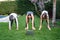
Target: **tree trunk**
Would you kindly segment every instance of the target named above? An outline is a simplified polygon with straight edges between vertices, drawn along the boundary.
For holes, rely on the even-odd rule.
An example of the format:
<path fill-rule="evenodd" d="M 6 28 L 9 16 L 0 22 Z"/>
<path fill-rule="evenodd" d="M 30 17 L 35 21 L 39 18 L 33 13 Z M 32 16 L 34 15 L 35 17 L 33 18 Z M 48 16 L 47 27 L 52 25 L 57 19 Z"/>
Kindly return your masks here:
<path fill-rule="evenodd" d="M 36 11 L 37 11 L 37 5 L 36 4 L 38 0 L 28 0 L 31 1 L 31 4 L 32 2 L 34 6 Z"/>
<path fill-rule="evenodd" d="M 56 21 L 56 0 L 53 0 L 53 14 L 52 21 L 53 27 L 55 25 Z"/>
<path fill-rule="evenodd" d="M 42 11 L 45 9 L 44 1 L 43 0 L 39 0 L 38 7 L 39 5 L 39 10 Z"/>

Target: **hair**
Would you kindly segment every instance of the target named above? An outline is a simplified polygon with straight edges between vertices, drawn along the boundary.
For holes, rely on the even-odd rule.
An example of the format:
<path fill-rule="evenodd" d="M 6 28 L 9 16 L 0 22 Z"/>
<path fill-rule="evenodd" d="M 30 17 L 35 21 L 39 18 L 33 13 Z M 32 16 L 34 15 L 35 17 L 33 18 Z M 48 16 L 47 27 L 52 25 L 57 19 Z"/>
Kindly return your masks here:
<path fill-rule="evenodd" d="M 45 12 L 42 16 L 43 19 L 46 19 L 47 17 L 46 13 Z M 44 18 L 43 16 L 44 14 Z"/>
<path fill-rule="evenodd" d="M 28 16 L 31 16 L 31 14 L 28 14 Z"/>

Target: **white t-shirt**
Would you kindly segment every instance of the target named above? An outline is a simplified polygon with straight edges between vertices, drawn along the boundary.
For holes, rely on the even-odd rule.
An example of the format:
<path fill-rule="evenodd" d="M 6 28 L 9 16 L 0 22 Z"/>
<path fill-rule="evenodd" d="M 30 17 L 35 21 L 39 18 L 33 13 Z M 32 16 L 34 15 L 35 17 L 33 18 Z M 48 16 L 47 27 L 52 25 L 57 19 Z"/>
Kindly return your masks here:
<path fill-rule="evenodd" d="M 12 13 L 8 16 L 13 15 L 15 19 L 16 17 L 17 19 L 17 14 L 16 13 Z"/>
<path fill-rule="evenodd" d="M 41 15 L 43 15 L 45 12 L 48 17 L 48 11 L 44 10 L 44 12 L 43 10 Z"/>
<path fill-rule="evenodd" d="M 27 14 L 28 16 L 29 14 L 33 15 L 33 12 L 32 11 L 28 11 Z"/>

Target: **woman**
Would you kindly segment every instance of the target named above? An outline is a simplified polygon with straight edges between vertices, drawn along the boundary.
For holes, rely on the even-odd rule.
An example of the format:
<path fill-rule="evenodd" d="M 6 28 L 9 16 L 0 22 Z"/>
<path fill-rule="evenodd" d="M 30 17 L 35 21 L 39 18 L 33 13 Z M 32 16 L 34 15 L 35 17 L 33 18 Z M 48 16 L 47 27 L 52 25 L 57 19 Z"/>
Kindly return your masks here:
<path fill-rule="evenodd" d="M 28 30 L 28 25 L 30 18 L 32 21 L 32 29 L 35 30 L 34 23 L 34 16 L 32 11 L 28 11 L 26 17 L 26 26 L 25 30 Z"/>
<path fill-rule="evenodd" d="M 18 30 L 18 23 L 17 14 L 15 13 L 11 13 L 9 16 L 9 29 L 10 31 L 13 23 L 14 20 L 16 24 L 16 30 Z"/>
<path fill-rule="evenodd" d="M 48 29 L 51 30 L 49 23 L 49 18 L 48 11 L 44 10 L 43 10 L 41 15 L 40 18 L 40 25 L 39 30 L 41 30 L 42 26 L 43 20 L 46 20 Z"/>

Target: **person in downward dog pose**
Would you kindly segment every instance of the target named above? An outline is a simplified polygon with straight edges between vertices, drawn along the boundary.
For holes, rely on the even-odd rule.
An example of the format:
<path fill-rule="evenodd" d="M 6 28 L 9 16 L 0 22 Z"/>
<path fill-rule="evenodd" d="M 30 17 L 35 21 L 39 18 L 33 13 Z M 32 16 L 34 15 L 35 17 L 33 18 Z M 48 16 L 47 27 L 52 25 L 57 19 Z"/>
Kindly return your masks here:
<path fill-rule="evenodd" d="M 32 21 L 32 29 L 35 30 L 34 23 L 34 16 L 32 11 L 28 11 L 26 17 L 26 26 L 25 30 L 28 30 L 28 25 L 30 18 Z"/>
<path fill-rule="evenodd" d="M 49 18 L 48 11 L 44 10 L 43 10 L 41 15 L 40 16 L 40 25 L 39 30 L 41 30 L 42 26 L 43 20 L 46 20 L 48 29 L 51 30 L 49 23 Z"/>
<path fill-rule="evenodd" d="M 10 31 L 13 24 L 13 21 L 15 21 L 16 25 L 16 30 L 18 30 L 18 23 L 17 14 L 15 13 L 11 13 L 9 16 L 9 29 Z"/>

